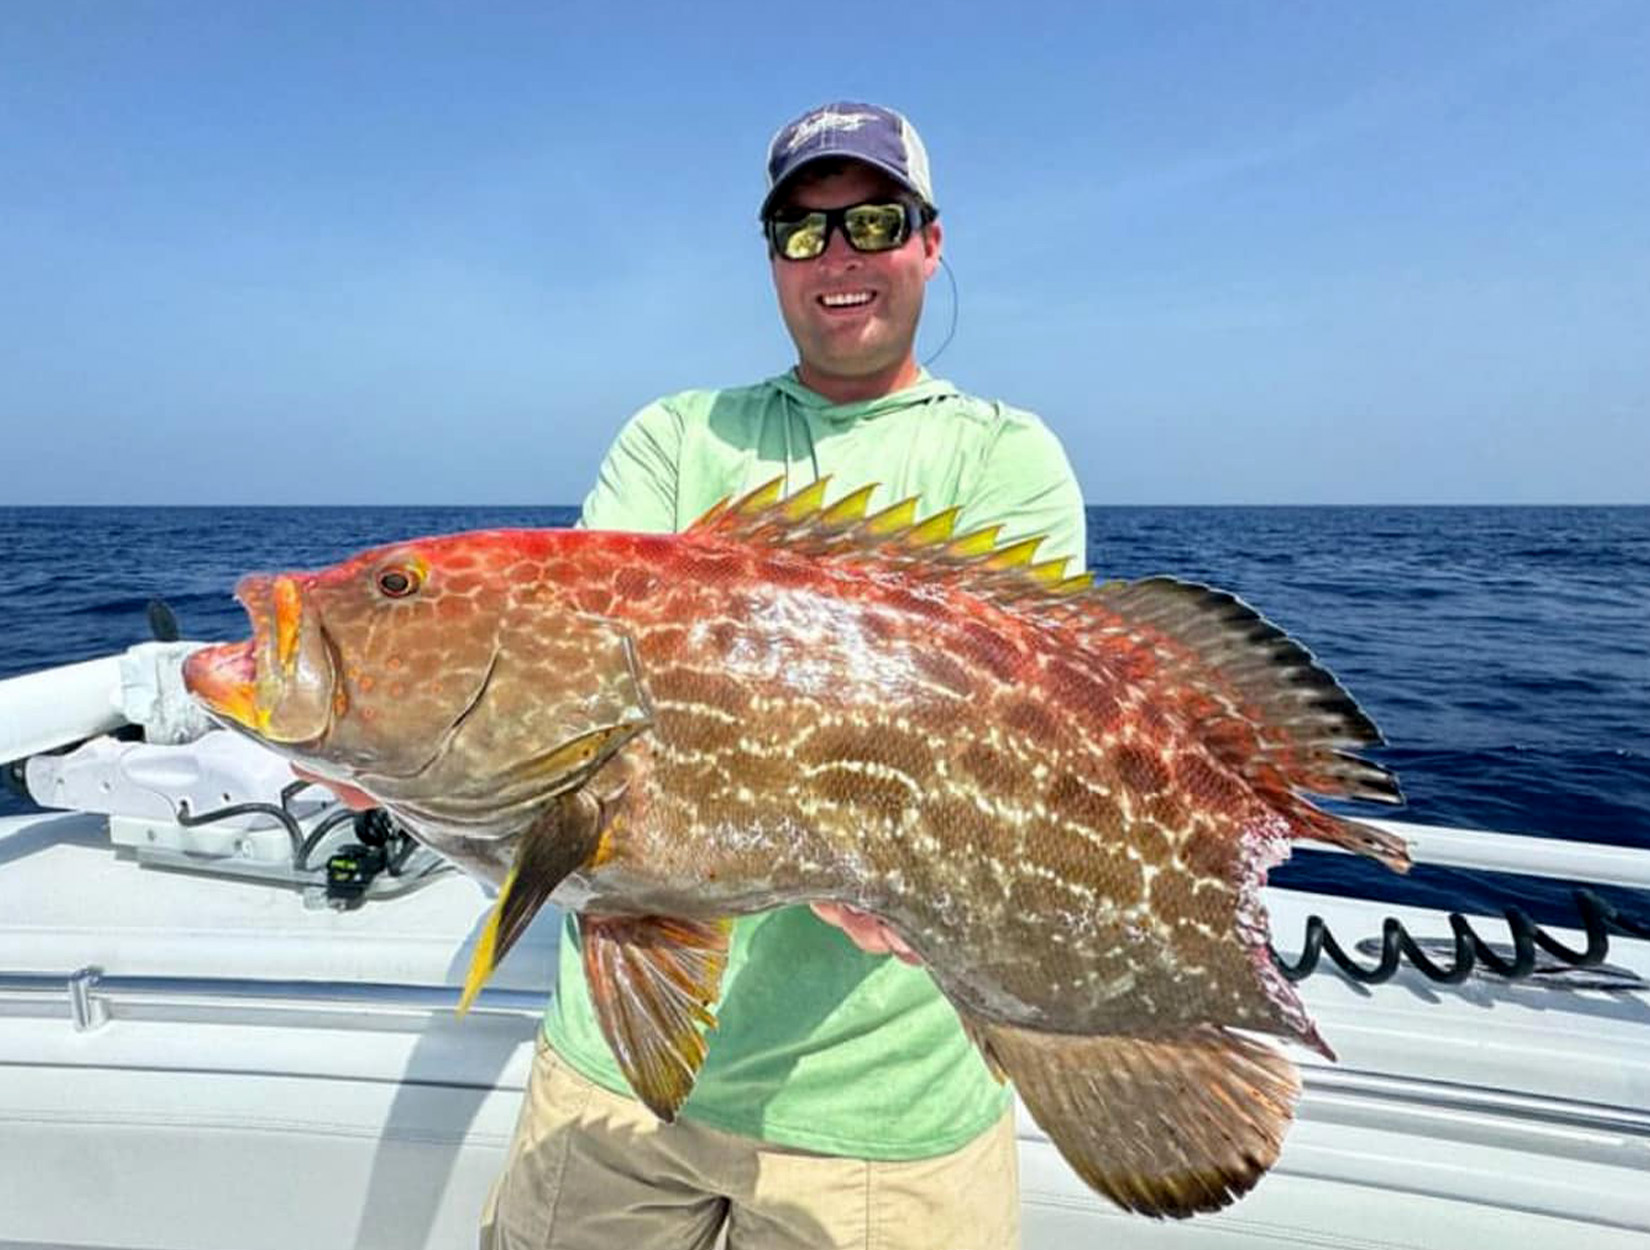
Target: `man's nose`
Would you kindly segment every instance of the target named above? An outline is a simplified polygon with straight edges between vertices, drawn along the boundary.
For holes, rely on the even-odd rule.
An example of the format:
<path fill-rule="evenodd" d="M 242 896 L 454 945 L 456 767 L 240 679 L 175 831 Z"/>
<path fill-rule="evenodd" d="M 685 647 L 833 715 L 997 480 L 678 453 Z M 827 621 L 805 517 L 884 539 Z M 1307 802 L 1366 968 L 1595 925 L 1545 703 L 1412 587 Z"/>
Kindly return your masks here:
<path fill-rule="evenodd" d="M 848 262 L 859 263 L 860 253 L 853 249 L 846 236 L 845 228 L 839 225 L 829 232 L 825 249 L 817 259 L 821 263 L 830 263 L 835 267 L 842 267 Z"/>

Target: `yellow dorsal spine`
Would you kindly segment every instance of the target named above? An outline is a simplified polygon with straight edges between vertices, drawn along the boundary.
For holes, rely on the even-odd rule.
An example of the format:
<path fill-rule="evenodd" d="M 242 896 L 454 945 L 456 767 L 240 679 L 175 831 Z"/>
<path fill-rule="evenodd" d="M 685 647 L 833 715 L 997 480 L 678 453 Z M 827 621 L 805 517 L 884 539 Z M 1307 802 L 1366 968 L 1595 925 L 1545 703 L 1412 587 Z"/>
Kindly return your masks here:
<path fill-rule="evenodd" d="M 994 550 L 984 561 L 984 567 L 994 570 L 1008 569 L 1031 565 L 1035 552 L 1045 539 L 1039 535 Z"/>
<path fill-rule="evenodd" d="M 748 516 L 770 509 L 783 497 L 783 478 L 774 478 L 753 490 L 732 504 L 732 510 L 742 515 Z"/>
<path fill-rule="evenodd" d="M 865 517 L 870 501 L 877 489 L 877 485 L 873 484 L 859 488 L 822 512 L 821 520 L 825 525 L 833 527 L 843 526 L 859 522 Z"/>
<path fill-rule="evenodd" d="M 712 531 L 765 545 L 793 544 L 797 550 L 836 559 L 852 558 L 856 550 L 871 559 L 880 553 L 916 573 L 928 564 L 951 584 L 974 585 L 993 596 L 1029 593 L 1038 597 L 1073 595 L 1096 584 L 1091 573 L 1065 576 L 1069 558 L 1036 561 L 1036 553 L 1046 537 L 1040 534 L 997 546 L 1002 525 L 989 525 L 954 537 L 961 508 L 951 507 L 918 521 L 919 498 L 912 496 L 875 512 L 868 511 L 878 485 L 862 486 L 830 505 L 824 503 L 832 480 L 827 474 L 787 498 L 777 477 L 741 497 L 725 500 L 713 507 L 690 528 L 697 531 Z M 977 570 L 976 580 L 968 582 L 969 569 Z"/>
<path fill-rule="evenodd" d="M 800 521 L 812 516 L 820 511 L 831 479 L 828 475 L 819 478 L 811 485 L 785 499 L 782 506 L 783 515 L 789 520 Z"/>
<path fill-rule="evenodd" d="M 1026 570 L 1028 576 L 1047 586 L 1053 587 L 1065 580 L 1065 570 L 1069 563 L 1069 558 L 1061 557 L 1034 564 Z"/>
<path fill-rule="evenodd" d="M 909 497 L 869 517 L 864 523 L 864 531 L 871 536 L 883 537 L 908 530 L 915 520 L 918 503 L 916 497 Z"/>
<path fill-rule="evenodd" d="M 909 529 L 904 538 L 907 545 L 916 547 L 936 545 L 949 539 L 955 530 L 956 522 L 961 510 L 954 506 L 937 513 Z"/>
<path fill-rule="evenodd" d="M 954 540 L 945 547 L 944 554 L 957 559 L 973 560 L 991 553 L 995 548 L 996 539 L 1002 528 L 1002 525 L 991 525 L 970 532 Z"/>

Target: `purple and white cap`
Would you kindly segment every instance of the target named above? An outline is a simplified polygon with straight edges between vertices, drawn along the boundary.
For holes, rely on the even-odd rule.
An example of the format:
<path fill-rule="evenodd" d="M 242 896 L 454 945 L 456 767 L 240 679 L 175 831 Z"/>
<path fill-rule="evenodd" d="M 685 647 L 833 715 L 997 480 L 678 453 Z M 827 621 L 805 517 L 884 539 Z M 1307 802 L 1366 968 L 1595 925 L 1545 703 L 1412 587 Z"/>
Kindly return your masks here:
<path fill-rule="evenodd" d="M 768 190 L 759 214 L 765 219 L 782 184 L 804 166 L 821 159 L 854 159 L 881 170 L 915 194 L 930 208 L 935 207 L 927 152 L 914 126 L 899 112 L 870 103 L 838 102 L 816 107 L 780 129 L 769 145 L 767 164 Z"/>

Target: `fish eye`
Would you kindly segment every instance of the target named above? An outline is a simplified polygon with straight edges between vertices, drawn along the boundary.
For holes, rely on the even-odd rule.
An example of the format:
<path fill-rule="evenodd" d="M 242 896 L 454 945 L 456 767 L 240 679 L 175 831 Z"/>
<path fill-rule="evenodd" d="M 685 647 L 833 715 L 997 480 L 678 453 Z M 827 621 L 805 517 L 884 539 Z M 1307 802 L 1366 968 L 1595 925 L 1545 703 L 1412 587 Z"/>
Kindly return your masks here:
<path fill-rule="evenodd" d="M 376 583 L 380 592 L 391 598 L 404 598 L 416 592 L 419 587 L 419 578 L 416 571 L 403 566 L 393 566 L 383 570 L 378 574 Z"/>

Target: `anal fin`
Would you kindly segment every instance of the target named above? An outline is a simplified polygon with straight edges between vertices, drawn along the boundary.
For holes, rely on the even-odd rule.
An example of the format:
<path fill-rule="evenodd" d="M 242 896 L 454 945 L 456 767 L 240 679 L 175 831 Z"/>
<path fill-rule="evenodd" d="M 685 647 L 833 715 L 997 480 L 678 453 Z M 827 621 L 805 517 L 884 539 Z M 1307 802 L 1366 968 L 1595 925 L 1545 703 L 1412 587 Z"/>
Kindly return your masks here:
<path fill-rule="evenodd" d="M 717 1000 L 727 960 L 731 921 L 701 922 L 661 916 L 630 917 L 583 914 L 579 918 L 584 966 L 597 1019 L 619 1066 L 638 1098 L 663 1120 L 672 1122 L 693 1086 L 706 1053 L 705 1032 L 716 1025 L 710 1006 Z"/>
<path fill-rule="evenodd" d="M 1166 1037 L 1086 1036 L 1037 1032 L 975 1018 L 968 1026 L 994 1065 L 1008 1072 L 1029 1112 L 1084 1181 L 1126 1210 L 1151 1216 L 1179 1218 L 1224 1207 L 1251 1189 L 1277 1159 L 1301 1087 L 1293 1063 L 1277 1049 L 1209 1025 Z"/>

